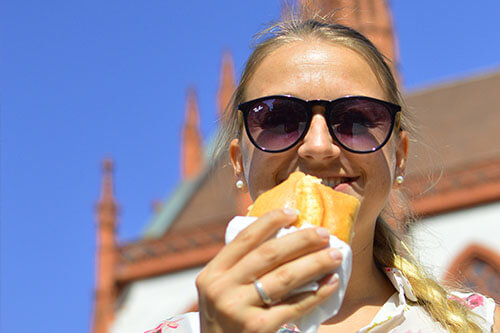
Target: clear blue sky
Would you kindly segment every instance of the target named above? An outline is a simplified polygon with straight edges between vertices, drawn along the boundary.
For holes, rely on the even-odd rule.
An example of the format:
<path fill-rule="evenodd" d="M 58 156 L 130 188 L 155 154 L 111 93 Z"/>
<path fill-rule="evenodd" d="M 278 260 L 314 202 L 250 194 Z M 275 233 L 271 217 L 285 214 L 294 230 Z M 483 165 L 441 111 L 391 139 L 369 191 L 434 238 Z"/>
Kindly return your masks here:
<path fill-rule="evenodd" d="M 121 206 L 119 236 L 122 241 L 137 238 L 151 215 L 151 200 L 166 198 L 179 181 L 179 141 L 187 86 L 195 85 L 199 94 L 203 135 L 206 139 L 215 128 L 215 101 L 222 51 L 227 48 L 233 52 L 237 73 L 241 71 L 251 37 L 265 23 L 279 16 L 279 0 L 233 1 L 175 1 L 165 0 L 131 1 L 5 0 L 0 3 L 0 154 L 0 213 L 1 229 L 0 332 L 32 329 L 38 332 L 88 332 L 92 307 L 94 275 L 95 225 L 94 209 L 100 187 L 100 160 L 109 155 L 116 161 L 116 195 Z M 500 67 L 500 4 L 499 0 L 469 1 L 399 0 L 392 3 L 401 56 L 401 69 L 407 91 Z"/>

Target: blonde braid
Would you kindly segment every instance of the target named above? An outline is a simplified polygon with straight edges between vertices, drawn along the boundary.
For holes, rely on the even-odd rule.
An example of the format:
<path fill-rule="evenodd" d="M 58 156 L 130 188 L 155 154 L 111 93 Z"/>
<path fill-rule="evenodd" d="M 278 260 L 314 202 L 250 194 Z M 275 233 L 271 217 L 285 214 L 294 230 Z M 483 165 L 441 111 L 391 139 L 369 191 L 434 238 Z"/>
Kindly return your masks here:
<path fill-rule="evenodd" d="M 374 254 L 375 260 L 380 267 L 393 267 L 399 269 L 411 284 L 414 293 L 417 298 L 417 302 L 407 302 L 416 304 L 424 308 L 429 315 L 446 329 L 451 332 L 482 332 L 481 328 L 475 322 L 481 319 L 468 308 L 454 299 L 450 298 L 448 291 L 433 278 L 426 271 L 413 257 L 411 253 L 395 230 L 391 227 L 380 217 L 377 221 L 374 242 Z"/>

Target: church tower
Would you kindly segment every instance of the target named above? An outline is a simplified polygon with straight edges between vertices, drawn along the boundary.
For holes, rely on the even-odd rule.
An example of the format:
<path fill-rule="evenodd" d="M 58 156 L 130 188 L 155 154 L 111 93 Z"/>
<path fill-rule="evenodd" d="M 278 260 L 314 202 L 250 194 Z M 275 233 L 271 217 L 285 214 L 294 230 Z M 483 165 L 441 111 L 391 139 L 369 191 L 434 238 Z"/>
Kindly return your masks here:
<path fill-rule="evenodd" d="M 117 293 L 115 283 L 114 270 L 117 252 L 116 235 L 118 204 L 115 201 L 113 190 L 113 165 L 112 160 L 108 159 L 103 161 L 103 170 L 100 199 L 97 204 L 97 229 L 96 278 L 96 286 L 94 304 L 93 333 L 107 333 L 114 317 L 114 307 Z"/>
<path fill-rule="evenodd" d="M 197 97 L 195 89 L 192 87 L 188 89 L 185 116 L 185 122 L 182 129 L 181 152 L 181 169 L 182 177 L 184 180 L 193 178 L 198 175 L 200 171 L 204 169 L 204 158 L 203 145 L 200 130 L 199 110 Z"/>
<path fill-rule="evenodd" d="M 317 14 L 331 18 L 332 23 L 342 24 L 353 28 L 360 32 L 373 42 L 380 52 L 390 60 L 390 66 L 394 76 L 398 78 L 399 54 L 393 27 L 392 14 L 386 0 L 299 0 L 299 8 L 302 15 L 310 16 Z"/>
<path fill-rule="evenodd" d="M 217 106 L 218 116 L 221 117 L 225 109 L 228 105 L 231 100 L 232 96 L 236 89 L 236 83 L 234 71 L 234 64 L 231 52 L 227 51 L 223 53 L 219 83 L 219 87 L 217 95 Z"/>

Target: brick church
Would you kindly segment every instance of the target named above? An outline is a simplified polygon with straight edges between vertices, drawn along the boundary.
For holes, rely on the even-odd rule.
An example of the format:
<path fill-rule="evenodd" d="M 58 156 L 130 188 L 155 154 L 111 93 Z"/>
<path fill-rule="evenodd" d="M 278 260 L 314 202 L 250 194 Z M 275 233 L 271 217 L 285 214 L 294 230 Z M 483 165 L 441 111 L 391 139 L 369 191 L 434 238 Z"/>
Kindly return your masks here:
<path fill-rule="evenodd" d="M 415 238 L 417 256 L 443 281 L 457 281 L 500 302 L 500 159 L 500 149 L 496 143 L 500 141 L 500 70 L 444 84 L 432 86 L 405 95 L 407 105 L 415 114 L 420 126 L 419 132 L 431 148 L 412 143 L 405 186 L 411 200 L 412 209 L 422 218 L 405 230 Z M 95 293 L 91 333 L 126 332 L 143 332 L 171 315 L 196 310 L 197 298 L 194 280 L 202 268 L 223 246 L 225 225 L 234 215 L 244 215 L 251 201 L 248 195 L 237 191 L 232 169 L 226 155 L 216 162 L 205 155 L 212 142 L 203 144 L 199 128 L 199 114 L 195 90 L 190 90 L 187 96 L 180 161 L 183 178 L 180 184 L 166 201 L 157 204 L 154 217 L 146 225 L 144 233 L 133 242 L 121 243 L 117 238 L 117 203 L 113 193 L 113 164 L 109 159 L 103 162 L 102 186 L 97 208 L 97 236 Z M 336 22 L 351 26 L 365 34 L 392 62 L 396 74 L 399 62 L 396 37 L 394 33 L 390 9 L 385 0 L 301 0 L 310 8 L 326 13 L 339 8 Z M 218 96 L 219 114 L 229 101 L 237 85 L 231 55 L 227 52 L 222 59 Z"/>

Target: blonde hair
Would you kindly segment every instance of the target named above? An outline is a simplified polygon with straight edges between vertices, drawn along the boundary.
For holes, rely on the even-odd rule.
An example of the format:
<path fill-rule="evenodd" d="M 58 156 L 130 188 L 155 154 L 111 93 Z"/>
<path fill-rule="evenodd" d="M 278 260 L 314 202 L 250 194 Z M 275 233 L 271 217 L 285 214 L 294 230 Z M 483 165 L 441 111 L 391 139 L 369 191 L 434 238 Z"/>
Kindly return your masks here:
<path fill-rule="evenodd" d="M 400 128 L 412 135 L 414 131 L 410 114 L 405 106 L 394 77 L 384 57 L 368 39 L 358 32 L 346 26 L 335 24 L 330 24 L 325 21 L 307 20 L 294 17 L 290 19 L 277 23 L 258 35 L 254 50 L 247 61 L 239 84 L 234 94 L 229 108 L 227 108 L 223 116 L 216 146 L 215 157 L 220 158 L 232 139 L 241 136 L 241 124 L 238 118 L 238 111 L 237 106 L 245 100 L 245 90 L 258 65 L 272 52 L 283 45 L 297 41 L 316 40 L 334 43 L 348 48 L 363 56 L 377 77 L 379 83 L 386 93 L 386 98 L 391 102 L 401 105 L 403 109 Z M 374 242 L 374 259 L 379 267 L 393 267 L 401 270 L 411 284 L 414 293 L 417 298 L 417 302 L 409 302 L 423 307 L 433 319 L 440 323 L 443 327 L 451 332 L 482 332 L 475 322 L 477 316 L 466 307 L 450 297 L 448 291 L 426 272 L 424 268 L 415 260 L 399 232 L 395 230 L 385 221 L 387 216 L 395 219 L 395 214 L 391 213 L 390 207 L 386 207 L 376 223 Z M 393 195 L 392 205 L 407 207 L 402 194 Z M 409 212 L 405 212 L 406 220 L 397 221 L 401 225 L 409 223 Z"/>

